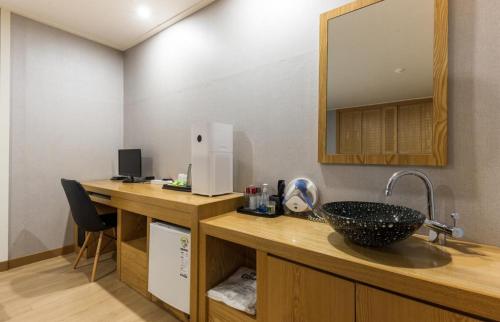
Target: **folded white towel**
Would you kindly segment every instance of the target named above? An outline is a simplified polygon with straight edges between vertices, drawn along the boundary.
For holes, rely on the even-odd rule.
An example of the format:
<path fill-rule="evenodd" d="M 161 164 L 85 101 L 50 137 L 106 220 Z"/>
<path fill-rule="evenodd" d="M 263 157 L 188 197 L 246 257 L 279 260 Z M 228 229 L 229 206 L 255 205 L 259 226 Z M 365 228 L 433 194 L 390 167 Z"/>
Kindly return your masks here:
<path fill-rule="evenodd" d="M 222 302 L 229 306 L 252 315 L 256 315 L 256 270 L 245 267 L 240 267 L 233 275 L 223 282 L 207 292 L 208 297 L 214 300 Z"/>

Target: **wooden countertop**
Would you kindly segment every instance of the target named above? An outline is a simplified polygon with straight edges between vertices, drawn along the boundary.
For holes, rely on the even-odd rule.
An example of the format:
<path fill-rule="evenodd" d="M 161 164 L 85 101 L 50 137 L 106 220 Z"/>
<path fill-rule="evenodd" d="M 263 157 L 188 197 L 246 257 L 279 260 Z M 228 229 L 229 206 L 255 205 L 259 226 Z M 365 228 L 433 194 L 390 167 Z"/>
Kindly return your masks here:
<path fill-rule="evenodd" d="M 162 189 L 162 185 L 158 185 L 146 183 L 134 183 L 130 184 L 119 181 L 104 180 L 94 181 L 82 182 L 83 187 L 88 191 L 105 195 L 118 197 L 135 200 L 139 198 L 144 201 L 154 204 L 172 203 L 182 205 L 187 205 L 197 207 L 213 204 L 219 202 L 242 197 L 242 193 L 234 193 L 212 197 L 202 196 L 184 192 Z"/>
<path fill-rule="evenodd" d="M 201 230 L 209 235 L 234 242 L 332 273 L 350 279 L 378 287 L 425 301 L 489 319 L 500 320 L 500 248 L 454 240 L 449 240 L 445 247 L 426 242 L 422 236 L 414 236 L 404 241 L 382 249 L 364 248 L 346 241 L 328 225 L 287 216 L 272 219 L 257 217 L 232 212 L 201 221 Z"/>

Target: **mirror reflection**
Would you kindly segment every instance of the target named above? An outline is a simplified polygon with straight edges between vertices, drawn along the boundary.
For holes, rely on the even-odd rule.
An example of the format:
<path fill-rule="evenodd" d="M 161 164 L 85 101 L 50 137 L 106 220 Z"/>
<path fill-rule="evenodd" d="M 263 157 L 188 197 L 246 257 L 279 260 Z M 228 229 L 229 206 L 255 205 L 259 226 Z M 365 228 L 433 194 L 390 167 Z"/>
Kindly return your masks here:
<path fill-rule="evenodd" d="M 326 149 L 328 154 L 422 154 L 432 153 L 433 97 L 434 4 L 434 0 L 387 0 L 328 20 L 327 133 Z"/>

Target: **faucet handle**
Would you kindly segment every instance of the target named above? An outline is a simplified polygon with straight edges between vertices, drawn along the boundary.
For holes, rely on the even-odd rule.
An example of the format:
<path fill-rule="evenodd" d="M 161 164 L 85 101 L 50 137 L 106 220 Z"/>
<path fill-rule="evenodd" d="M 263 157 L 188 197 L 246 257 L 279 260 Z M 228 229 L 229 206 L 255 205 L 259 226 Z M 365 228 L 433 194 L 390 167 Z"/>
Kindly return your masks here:
<path fill-rule="evenodd" d="M 429 242 L 438 242 L 441 244 L 445 244 L 446 240 L 446 236 L 450 236 L 454 238 L 463 238 L 464 234 L 464 229 L 457 227 L 457 222 L 460 217 L 459 213 L 453 213 L 449 215 L 453 221 L 453 225 L 451 226 L 446 225 L 437 221 L 431 220 L 426 220 L 424 225 L 430 228 L 428 238 Z"/>
<path fill-rule="evenodd" d="M 462 238 L 464 235 L 464 230 L 461 228 L 457 227 L 458 218 L 459 220 L 460 218 L 460 214 L 455 212 L 449 215 L 451 217 L 453 221 L 452 236 L 452 237 L 457 238 Z"/>
<path fill-rule="evenodd" d="M 437 241 L 439 238 L 439 233 L 436 231 L 432 229 L 430 229 L 428 235 L 428 241 L 433 243 Z"/>
<path fill-rule="evenodd" d="M 452 230 L 452 237 L 457 239 L 465 237 L 464 236 L 464 230 L 462 228 L 454 227 Z"/>

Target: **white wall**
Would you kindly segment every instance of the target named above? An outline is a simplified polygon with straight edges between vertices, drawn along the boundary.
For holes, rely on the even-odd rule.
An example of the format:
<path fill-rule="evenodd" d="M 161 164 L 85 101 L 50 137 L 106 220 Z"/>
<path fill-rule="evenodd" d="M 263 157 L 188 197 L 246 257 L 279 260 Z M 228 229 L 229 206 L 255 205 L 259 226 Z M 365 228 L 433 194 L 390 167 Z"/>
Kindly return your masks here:
<path fill-rule="evenodd" d="M 10 241 L 10 259 L 73 244 L 72 225 L 68 204 L 60 183 L 60 178 L 72 178 L 80 180 L 100 179 L 112 176 L 117 152 L 122 143 L 123 101 L 123 57 L 122 53 L 22 17 L 13 14 L 12 21 L 12 81 L 11 85 L 12 103 L 12 113 Z"/>
<path fill-rule="evenodd" d="M 9 189 L 10 155 L 10 12 L 4 9 L 0 9 L 1 13 L 0 22 L 0 262 L 4 262 L 8 260 L 9 216 Z"/>
<path fill-rule="evenodd" d="M 288 166 L 275 169 L 277 154 L 288 160 L 301 160 L 303 171 L 312 173 L 316 170 L 304 166 L 312 163 L 317 170 L 316 153 L 299 156 L 298 151 L 313 151 L 315 144 L 316 97 L 319 13 L 349 1 L 330 0 L 310 1 L 221 0 L 125 53 L 125 115 L 124 145 L 142 147 L 145 153 L 153 158 L 153 172 L 159 176 L 172 176 L 185 171 L 190 158 L 189 135 L 191 122 L 207 119 L 233 123 L 237 132 L 235 137 L 237 158 L 235 169 L 238 176 L 235 181 L 239 189 L 251 182 L 295 175 Z"/>
<path fill-rule="evenodd" d="M 274 183 L 279 178 L 289 179 L 301 175 L 309 176 L 319 185 L 323 200 L 366 200 L 385 201 L 384 188 L 387 180 L 398 167 L 321 165 L 317 163 L 317 119 L 319 14 L 346 2 L 326 0 L 251 0 L 219 0 L 211 6 L 125 53 L 125 78 L 124 143 L 130 147 L 142 147 L 147 155 L 153 157 L 154 175 L 171 176 L 184 170 L 190 158 L 189 129 L 191 122 L 203 119 L 233 123 L 235 127 L 236 186 L 239 191 L 249 183 L 267 182 Z M 498 110 L 500 79 L 500 27 L 499 22 L 500 0 L 480 0 L 472 1 L 450 0 L 449 96 L 450 118 L 450 165 L 443 169 L 426 168 L 436 186 L 437 206 L 441 220 L 454 209 L 462 213 L 461 225 L 465 228 L 467 239 L 500 245 L 500 217 L 497 213 L 500 208 L 500 147 L 497 142 L 500 135 L 500 114 Z M 425 211 L 425 190 L 418 179 L 404 178 L 398 185 L 391 201 L 404 204 Z"/>

